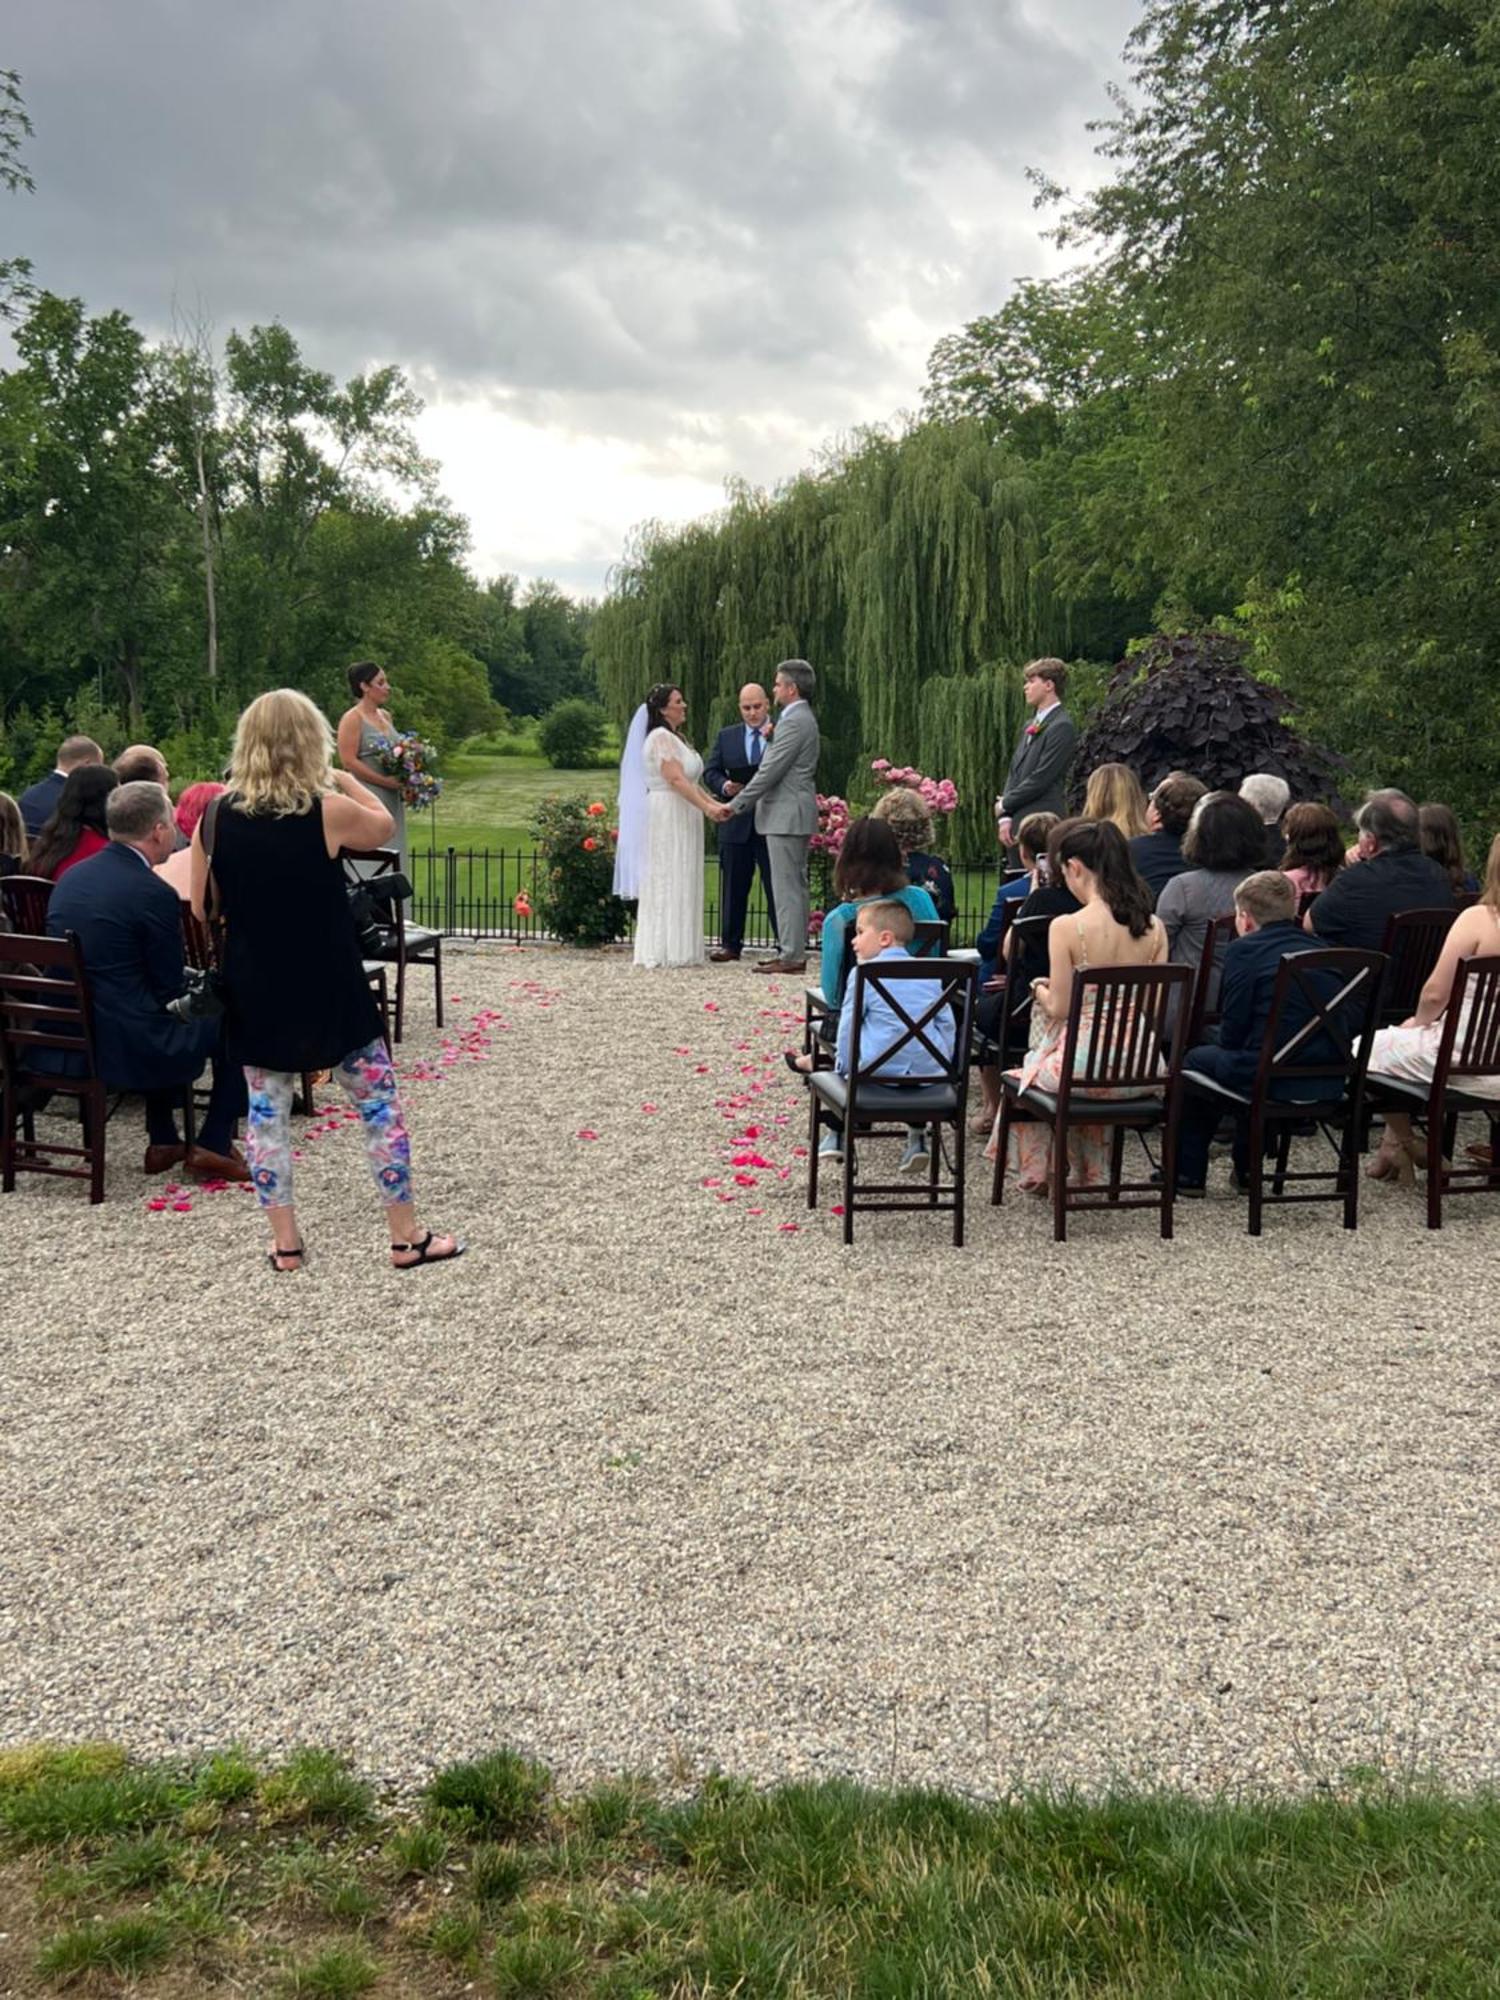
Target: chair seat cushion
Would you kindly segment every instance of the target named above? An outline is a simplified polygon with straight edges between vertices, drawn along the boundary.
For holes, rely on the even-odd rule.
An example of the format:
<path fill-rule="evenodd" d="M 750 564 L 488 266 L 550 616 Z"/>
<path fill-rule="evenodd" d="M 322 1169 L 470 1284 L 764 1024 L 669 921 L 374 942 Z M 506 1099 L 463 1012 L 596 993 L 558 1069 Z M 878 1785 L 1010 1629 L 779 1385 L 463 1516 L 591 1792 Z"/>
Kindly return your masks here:
<path fill-rule="evenodd" d="M 1367 1087 L 1372 1099 L 1392 1097 L 1417 1105 L 1426 1105 L 1431 1093 L 1431 1085 L 1402 1077 L 1382 1074 L 1371 1071 L 1367 1079 Z M 1444 1095 L 1445 1109 L 1478 1112 L 1492 1118 L 1500 1118 L 1500 1100 L 1464 1091 L 1458 1084 L 1450 1084 Z"/>
<path fill-rule="evenodd" d="M 858 1106 L 860 1117 L 872 1119 L 887 1117 L 913 1122 L 921 1119 L 955 1115 L 958 1107 L 957 1091 L 945 1080 L 937 1079 L 930 1082 L 884 1085 L 863 1082 L 859 1087 Z M 850 1080 L 831 1071 L 814 1071 L 809 1076 L 810 1086 L 823 1102 L 837 1112 L 847 1111 Z"/>
<path fill-rule="evenodd" d="M 1338 1109 L 1345 1101 L 1342 1092 L 1335 1097 L 1309 1095 L 1304 1097 L 1272 1096 L 1266 1103 L 1267 1112 L 1292 1112 L 1300 1116 L 1309 1113 L 1325 1116 Z M 1240 1092 L 1212 1077 L 1197 1071 L 1185 1068 L 1182 1073 L 1184 1086 L 1203 1094 L 1248 1109 L 1253 1101 L 1251 1094 Z"/>
<path fill-rule="evenodd" d="M 1076 1123 L 1128 1122 L 1161 1118 L 1165 1109 L 1165 1092 L 1155 1092 L 1134 1097 L 1098 1097 L 1075 1092 L 1070 1101 L 1070 1118 Z M 1057 1094 L 1036 1088 L 1019 1088 L 1014 1080 L 1007 1076 L 1004 1087 L 1018 1104 L 1049 1118 L 1056 1117 L 1059 1101 Z"/>

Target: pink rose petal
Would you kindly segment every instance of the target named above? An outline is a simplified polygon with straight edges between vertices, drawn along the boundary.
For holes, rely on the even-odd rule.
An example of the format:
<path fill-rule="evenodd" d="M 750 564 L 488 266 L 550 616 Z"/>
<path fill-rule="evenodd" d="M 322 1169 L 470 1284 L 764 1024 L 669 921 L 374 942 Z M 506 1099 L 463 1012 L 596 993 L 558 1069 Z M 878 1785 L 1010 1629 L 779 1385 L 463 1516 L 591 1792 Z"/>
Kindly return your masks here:
<path fill-rule="evenodd" d="M 801 1225 L 793 1222 L 785 1222 L 778 1225 L 779 1233 L 799 1233 Z"/>
<path fill-rule="evenodd" d="M 168 1204 L 167 1199 L 158 1197 L 150 1199 L 147 1204 L 149 1210 L 156 1212 L 167 1210 Z"/>
<path fill-rule="evenodd" d="M 592 1141 L 599 1139 L 600 1133 L 590 1128 L 580 1128 L 575 1135 L 579 1140 Z"/>
<path fill-rule="evenodd" d="M 758 1178 L 754 1175 L 741 1172 L 735 1174 L 734 1179 L 735 1185 L 748 1188 L 758 1185 Z"/>
<path fill-rule="evenodd" d="M 190 1212 L 192 1208 L 192 1203 L 187 1200 L 179 1200 L 172 1203 L 173 1210 L 177 1212 Z"/>
<path fill-rule="evenodd" d="M 639 1110 L 644 1114 L 649 1115 L 653 1115 L 657 1113 L 660 1108 L 654 1103 L 642 1103 Z"/>

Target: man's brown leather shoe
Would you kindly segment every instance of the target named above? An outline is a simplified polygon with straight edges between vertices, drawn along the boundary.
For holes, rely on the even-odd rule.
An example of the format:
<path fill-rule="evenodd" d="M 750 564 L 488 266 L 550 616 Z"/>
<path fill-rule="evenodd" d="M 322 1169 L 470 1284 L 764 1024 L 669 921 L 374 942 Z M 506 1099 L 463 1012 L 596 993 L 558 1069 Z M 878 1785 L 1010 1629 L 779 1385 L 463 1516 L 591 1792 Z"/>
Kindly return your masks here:
<path fill-rule="evenodd" d="M 201 1180 L 217 1179 L 232 1182 L 244 1182 L 250 1179 L 250 1170 L 242 1157 L 236 1152 L 220 1154 L 195 1145 L 188 1156 L 188 1166 L 195 1178 Z"/>
<path fill-rule="evenodd" d="M 187 1150 L 184 1144 L 178 1142 L 170 1144 L 154 1144 L 147 1147 L 143 1160 L 143 1172 L 150 1177 L 166 1173 L 185 1160 Z"/>
<path fill-rule="evenodd" d="M 736 950 L 730 950 L 720 946 L 712 949 L 708 955 L 711 962 L 719 963 L 739 961 L 742 952 Z"/>
<path fill-rule="evenodd" d="M 803 972 L 806 967 L 807 959 L 789 960 L 774 958 L 761 963 L 754 968 L 758 974 L 794 974 Z"/>

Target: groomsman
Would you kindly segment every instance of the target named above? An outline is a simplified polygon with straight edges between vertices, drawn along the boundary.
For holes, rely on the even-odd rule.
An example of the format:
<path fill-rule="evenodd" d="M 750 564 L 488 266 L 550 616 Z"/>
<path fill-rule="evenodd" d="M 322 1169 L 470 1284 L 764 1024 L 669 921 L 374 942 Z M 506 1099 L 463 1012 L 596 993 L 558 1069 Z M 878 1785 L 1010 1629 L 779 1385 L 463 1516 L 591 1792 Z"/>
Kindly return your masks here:
<path fill-rule="evenodd" d="M 1067 675 L 1065 663 L 1052 657 L 1031 661 L 1023 670 L 1023 698 L 1033 714 L 1020 738 L 996 806 L 999 840 L 1009 849 L 1021 819 L 1037 811 L 1066 815 L 1066 782 L 1078 743 L 1077 728 L 1062 705 Z"/>
<path fill-rule="evenodd" d="M 746 912 L 752 883 L 758 868 L 764 888 L 770 925 L 775 932 L 775 909 L 766 836 L 755 828 L 753 815 L 733 816 L 718 827 L 721 874 L 721 943 L 708 954 L 714 962 L 737 961 L 742 955 Z M 738 705 L 742 722 L 722 728 L 704 774 L 704 786 L 715 797 L 728 802 L 741 792 L 759 766 L 771 734 L 769 701 L 764 687 L 753 683 L 741 687 Z"/>

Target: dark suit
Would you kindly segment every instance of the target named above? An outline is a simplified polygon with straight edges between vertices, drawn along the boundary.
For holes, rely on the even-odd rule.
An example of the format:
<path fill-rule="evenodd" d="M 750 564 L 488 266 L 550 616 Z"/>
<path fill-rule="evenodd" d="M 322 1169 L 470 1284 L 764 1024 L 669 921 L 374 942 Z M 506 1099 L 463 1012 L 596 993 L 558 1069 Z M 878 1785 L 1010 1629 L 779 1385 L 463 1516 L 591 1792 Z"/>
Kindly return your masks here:
<path fill-rule="evenodd" d="M 1294 921 L 1281 919 L 1230 941 L 1223 951 L 1218 1039 L 1188 1052 L 1183 1065 L 1243 1095 L 1253 1091 L 1281 962 L 1286 955 L 1324 948 L 1321 940 L 1309 937 Z M 1178 1178 L 1192 1187 L 1205 1182 L 1210 1144 L 1223 1110 L 1211 1097 L 1185 1096 L 1179 1133 Z M 1282 1028 L 1289 1041 L 1311 1016 L 1305 1000 L 1294 989 L 1282 1019 Z M 1342 1054 L 1328 1035 L 1320 1034 L 1299 1050 L 1299 1060 L 1338 1062 Z M 1337 1079 L 1311 1079 L 1298 1086 L 1298 1096 L 1337 1098 L 1342 1090 Z M 1233 1162 L 1242 1179 L 1248 1167 L 1248 1118 L 1238 1117 Z"/>
<path fill-rule="evenodd" d="M 113 841 L 107 849 L 68 871 L 54 889 L 47 912 L 50 936 L 78 936 L 93 1002 L 96 1049 L 101 1078 L 110 1087 L 146 1094 L 154 1140 L 161 1135 L 163 1114 L 170 1125 L 172 1100 L 197 1078 L 220 1043 L 220 1022 L 212 1020 L 179 1021 L 165 1011 L 166 1003 L 182 994 L 186 981 L 179 899 L 136 850 Z M 217 1153 L 228 1149 L 243 1087 L 237 1073 L 224 1063 L 217 1070 L 201 1143 Z"/>
<path fill-rule="evenodd" d="M 775 935 L 775 907 L 766 837 L 755 828 L 753 814 L 733 815 L 718 827 L 718 847 L 722 881 L 720 937 L 722 947 L 737 954 L 743 950 L 745 918 L 756 869 L 760 872 L 771 929 Z M 718 800 L 727 797 L 724 788 L 733 771 L 744 769 L 748 761 L 747 731 L 741 722 L 722 729 L 704 771 L 704 787 Z"/>
<path fill-rule="evenodd" d="M 24 791 L 17 802 L 28 838 L 35 838 L 55 810 L 65 782 L 64 774 L 55 770 Z"/>
<path fill-rule="evenodd" d="M 1024 733 L 1011 760 L 1002 793 L 1002 814 L 1011 820 L 1013 839 L 1022 818 L 1034 812 L 1066 813 L 1066 783 L 1078 742 L 1077 728 L 1061 706 L 1051 709 L 1035 737 Z"/>

